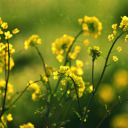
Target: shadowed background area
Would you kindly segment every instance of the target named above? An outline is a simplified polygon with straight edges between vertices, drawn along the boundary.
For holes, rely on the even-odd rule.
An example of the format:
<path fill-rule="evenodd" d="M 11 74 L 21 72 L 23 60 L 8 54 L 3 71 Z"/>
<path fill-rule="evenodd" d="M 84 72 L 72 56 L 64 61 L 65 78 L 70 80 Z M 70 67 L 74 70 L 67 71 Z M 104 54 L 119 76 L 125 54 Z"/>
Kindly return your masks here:
<path fill-rule="evenodd" d="M 43 74 L 44 72 L 41 61 L 35 49 L 34 48 L 30 48 L 27 50 L 24 49 L 24 43 L 31 35 L 36 34 L 41 38 L 42 42 L 38 47 L 42 54 L 44 58 L 46 64 L 50 65 L 54 68 L 59 69 L 59 66 L 65 62 L 59 63 L 56 58 L 56 55 L 52 54 L 51 48 L 51 44 L 58 38 L 66 34 L 70 36 L 75 37 L 82 28 L 78 23 L 78 19 L 84 17 L 85 15 L 90 16 L 94 16 L 98 18 L 102 22 L 103 28 L 100 36 L 96 39 L 91 36 L 84 37 L 86 36 L 81 35 L 73 46 L 72 51 L 74 50 L 74 47 L 78 45 L 81 46 L 81 51 L 76 58 L 84 61 L 84 68 L 83 66 L 84 73 L 83 78 L 85 82 L 91 82 L 91 58 L 87 53 L 88 46 L 92 47 L 93 46 L 99 46 L 104 56 L 106 56 L 111 45 L 111 42 L 108 41 L 108 35 L 112 34 L 112 30 L 111 25 L 117 23 L 118 27 L 121 20 L 121 16 L 128 15 L 128 7 L 127 9 L 128 1 L 126 0 L 121 1 L 119 0 L 110 0 L 106 1 L 100 0 L 46 0 L 28 0 L 30 1 L 23 0 L 19 1 L 16 0 L 0 1 L 0 16 L 3 21 L 7 22 L 9 26 L 8 30 L 14 30 L 12 29 L 17 28 L 21 31 L 9 41 L 13 46 L 18 54 L 14 55 L 13 57 L 15 64 L 10 73 L 10 78 L 9 82 L 14 86 L 14 92 L 20 92 L 26 87 L 29 80 L 36 80 L 40 78 L 40 74 Z M 108 67 L 103 78 L 102 83 L 98 89 L 98 93 L 93 100 L 90 106 L 89 111 L 90 109 L 89 116 L 86 123 L 87 128 L 91 128 L 96 127 L 105 114 L 106 113 L 105 104 L 107 104 L 109 110 L 118 100 L 118 95 L 120 95 L 122 99 L 127 98 L 128 88 L 128 58 L 127 60 L 128 52 L 128 43 L 124 41 L 125 36 L 123 35 L 118 41 L 114 48 L 116 51 L 117 46 L 121 46 L 122 50 L 120 53 L 116 52 L 111 54 L 109 62 L 113 61 L 112 60 L 112 56 L 114 55 L 118 56 L 119 60 L 118 62 L 114 63 Z M 42 126 L 42 118 L 38 115 L 34 115 L 35 110 L 43 105 L 42 101 L 34 102 L 31 98 L 31 93 L 27 91 L 23 95 L 16 103 L 16 107 L 12 107 L 9 111 L 13 117 L 13 121 L 8 123 L 9 128 L 17 128 L 24 123 L 31 122 L 38 128 Z M 123 123 L 127 123 L 128 119 L 128 103 L 127 101 L 118 105 L 104 122 L 101 126 L 105 128 L 114 127 L 113 123 L 115 124 L 117 120 L 122 120 Z M 97 83 L 99 79 L 100 75 L 102 71 L 105 59 L 102 56 L 95 61 L 95 69 L 94 78 L 95 83 Z M 72 127 L 77 128 L 79 127 L 80 122 L 77 116 L 74 116 L 71 122 L 68 123 L 63 127 L 68 128 Z M 80 101 L 82 107 L 86 106 L 88 101 L 91 94 L 84 94 Z M 86 47 L 83 42 L 87 38 L 91 43 Z M 50 78 L 52 84 L 52 88 L 54 88 L 57 81 Z M 42 92 L 45 92 L 45 87 L 40 83 L 38 84 L 42 87 Z M 4 79 L 4 71 L 0 75 L 0 79 Z M 75 100 L 74 108 L 78 109 L 77 103 Z M 119 34 L 122 29 L 117 28 L 117 34 Z M 65 110 L 62 110 L 62 116 L 64 112 L 65 114 Z M 123 118 L 127 118 L 125 122 Z M 73 64 L 75 67 L 75 60 Z M 17 97 L 16 95 L 12 101 Z M 18 53 L 21 49 L 22 51 Z"/>

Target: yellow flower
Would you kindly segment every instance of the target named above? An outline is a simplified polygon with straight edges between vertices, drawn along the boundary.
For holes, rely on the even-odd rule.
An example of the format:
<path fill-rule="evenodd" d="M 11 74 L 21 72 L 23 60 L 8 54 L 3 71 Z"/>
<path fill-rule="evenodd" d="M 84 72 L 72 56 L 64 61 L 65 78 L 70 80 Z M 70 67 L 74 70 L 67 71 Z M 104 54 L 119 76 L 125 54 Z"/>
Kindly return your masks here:
<path fill-rule="evenodd" d="M 115 30 L 113 30 L 113 34 L 116 35 L 117 33 L 117 31 Z"/>
<path fill-rule="evenodd" d="M 8 24 L 5 22 L 4 21 L 1 25 L 1 26 L 3 29 L 7 29 L 8 28 Z"/>
<path fill-rule="evenodd" d="M 52 43 L 52 50 L 53 54 L 62 54 L 63 52 L 67 52 L 72 43 L 73 43 L 74 39 L 74 38 L 65 34 L 66 35 L 64 35 L 60 38 L 56 39 L 55 42 Z"/>
<path fill-rule="evenodd" d="M 8 114 L 7 116 L 7 120 L 10 121 L 14 120 L 13 119 L 12 114 Z"/>
<path fill-rule="evenodd" d="M 79 53 L 81 49 L 81 47 L 80 46 L 76 46 L 74 52 Z"/>
<path fill-rule="evenodd" d="M 104 104 L 104 102 L 107 103 L 109 103 L 113 101 L 115 97 L 115 92 L 111 85 L 108 84 L 104 84 L 99 88 L 98 93 L 98 94 L 100 98 L 100 102 Z"/>
<path fill-rule="evenodd" d="M 30 123 L 24 124 L 19 126 L 19 128 L 35 128 L 33 124 L 29 122 Z"/>
<path fill-rule="evenodd" d="M 83 30 L 85 31 L 84 34 L 85 36 L 89 35 L 88 30 L 94 38 L 97 38 L 99 34 L 100 36 L 102 28 L 102 24 L 103 23 L 99 22 L 98 18 L 94 17 L 92 17 L 84 16 L 84 22 L 85 22 L 83 26 Z M 86 25 L 87 23 L 87 27 Z"/>
<path fill-rule="evenodd" d="M 76 60 L 76 66 L 79 68 L 83 67 L 83 61 L 79 60 Z"/>
<path fill-rule="evenodd" d="M 113 60 L 114 62 L 118 61 L 118 60 L 117 56 L 113 56 Z"/>
<path fill-rule="evenodd" d="M 84 72 L 83 72 L 82 68 L 77 68 L 77 75 L 83 75 Z"/>
<path fill-rule="evenodd" d="M 59 62 L 62 62 L 64 58 L 60 53 L 59 55 L 56 56 L 58 57 L 56 57 Z"/>
<path fill-rule="evenodd" d="M 30 83 L 30 86 L 29 87 L 31 91 L 35 93 L 39 93 L 40 92 L 40 88 L 38 84 L 37 83 L 33 83 L 32 79 L 31 81 L 30 79 L 28 86 Z"/>
<path fill-rule="evenodd" d="M 90 85 L 89 88 L 89 89 L 90 94 L 93 90 L 93 85 Z"/>
<path fill-rule="evenodd" d="M 122 49 L 123 48 L 118 46 L 117 49 L 117 50 L 119 53 Z"/>
<path fill-rule="evenodd" d="M 72 59 L 75 59 L 77 57 L 77 53 L 75 52 L 71 53 L 69 53 L 69 57 Z"/>
<path fill-rule="evenodd" d="M 124 16 L 120 18 L 122 18 L 122 19 L 120 23 L 120 26 L 118 27 L 123 28 L 123 31 L 127 31 L 128 29 L 128 17 L 126 16 Z M 124 25 L 124 29 L 123 27 Z"/>
<path fill-rule="evenodd" d="M 69 91 L 68 89 L 67 94 L 70 94 L 70 90 Z"/>
<path fill-rule="evenodd" d="M 113 80 L 113 84 L 116 88 L 118 92 L 122 92 L 123 91 L 127 88 L 128 82 L 128 72 L 125 70 L 120 70 L 116 71 L 116 73 L 114 75 Z"/>
<path fill-rule="evenodd" d="M 128 38 L 128 33 L 125 38 L 125 42 L 127 42 Z"/>
<path fill-rule="evenodd" d="M 112 34 L 108 36 L 109 41 L 112 41 L 114 37 L 113 34 Z"/>
<path fill-rule="evenodd" d="M 98 46 L 97 46 L 93 46 L 95 51 L 96 49 L 98 52 L 99 48 Z"/>
<path fill-rule="evenodd" d="M 61 80 L 62 85 L 65 85 L 66 83 L 66 81 L 65 80 Z"/>
<path fill-rule="evenodd" d="M 91 23 L 91 17 L 85 16 L 84 17 L 84 22 L 89 23 Z"/>
<path fill-rule="evenodd" d="M 113 24 L 112 27 L 115 31 L 116 30 L 117 24 Z"/>
<path fill-rule="evenodd" d="M 79 25 L 81 25 L 83 21 L 83 19 L 78 19 Z"/>
<path fill-rule="evenodd" d="M 24 43 L 25 47 L 24 45 L 25 49 L 27 49 L 31 46 L 32 47 L 36 45 L 41 44 L 41 40 L 38 35 L 32 35 L 31 37 L 27 39 Z"/>
<path fill-rule="evenodd" d="M 115 115 L 111 121 L 111 127 L 114 128 L 128 128 L 128 114 L 124 113 L 120 113 L 122 114 Z"/>
<path fill-rule="evenodd" d="M 10 34 L 10 31 L 9 31 L 5 32 L 4 31 L 5 37 L 5 39 L 9 39 L 14 35 Z"/>
<path fill-rule="evenodd" d="M 2 24 L 2 20 L 0 16 L 0 24 Z"/>
<path fill-rule="evenodd" d="M 53 72 L 53 76 L 55 77 L 52 78 L 57 79 L 58 79 L 58 74 L 59 76 L 58 71 L 54 71 L 56 72 Z"/>
<path fill-rule="evenodd" d="M 0 34 L 3 34 L 3 32 L 0 27 Z"/>
<path fill-rule="evenodd" d="M 17 27 L 16 29 L 12 30 L 12 32 L 13 34 L 17 34 L 19 31 Z"/>
<path fill-rule="evenodd" d="M 88 30 L 88 26 L 85 22 L 82 26 L 82 27 L 84 31 L 88 31 L 89 29 Z"/>
<path fill-rule="evenodd" d="M 64 88 L 60 88 L 61 92 L 63 89 Z"/>
<path fill-rule="evenodd" d="M 89 45 L 89 40 L 87 39 L 85 40 L 84 41 L 84 45 L 87 46 Z"/>

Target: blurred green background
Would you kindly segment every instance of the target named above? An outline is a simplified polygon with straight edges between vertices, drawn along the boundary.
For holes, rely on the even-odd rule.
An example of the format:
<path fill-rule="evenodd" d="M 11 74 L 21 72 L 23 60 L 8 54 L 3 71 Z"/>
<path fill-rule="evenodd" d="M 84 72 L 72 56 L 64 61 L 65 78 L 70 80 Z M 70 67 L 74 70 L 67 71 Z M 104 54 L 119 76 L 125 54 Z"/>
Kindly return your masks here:
<path fill-rule="evenodd" d="M 37 34 L 42 39 L 42 43 L 39 48 L 43 56 L 46 63 L 57 69 L 63 64 L 58 62 L 55 55 L 53 55 L 51 49 L 51 44 L 56 40 L 54 39 L 59 38 L 63 35 L 66 34 L 73 37 L 81 30 L 81 26 L 78 23 L 78 19 L 84 17 L 85 15 L 90 16 L 96 16 L 100 21 L 103 25 L 103 29 L 100 36 L 96 39 L 91 36 L 85 37 L 82 35 L 80 36 L 73 47 L 79 44 L 82 48 L 80 53 L 78 54 L 77 59 L 83 60 L 84 64 L 83 68 L 84 72 L 83 78 L 85 82 L 91 82 L 91 58 L 87 52 L 88 47 L 83 44 L 84 39 L 88 39 L 90 42 L 89 46 L 99 46 L 104 56 L 106 56 L 111 45 L 107 38 L 109 34 L 112 34 L 112 30 L 111 25 L 115 23 L 119 24 L 121 20 L 121 16 L 128 15 L 128 0 L 106 0 L 108 1 L 100 0 L 28 0 L 0 0 L 0 15 L 3 21 L 8 22 L 9 30 L 14 30 L 12 29 L 17 28 L 21 31 L 11 39 L 10 38 L 10 42 L 18 53 L 21 49 L 23 51 L 13 57 L 15 65 L 11 71 L 10 76 L 9 82 L 14 86 L 14 92 L 19 91 L 19 92 L 25 88 L 29 80 L 35 80 L 39 79 L 39 74 L 44 74 L 41 61 L 37 54 L 36 50 L 33 48 L 27 49 L 29 50 L 24 50 L 24 41 L 29 38 L 33 34 Z M 100 86 L 98 90 L 99 92 L 95 97 L 92 102 L 90 106 L 90 111 L 89 116 L 85 125 L 89 128 L 95 128 L 103 117 L 106 112 L 104 105 L 107 104 L 109 110 L 118 100 L 118 95 L 120 95 L 122 99 L 127 98 L 128 94 L 128 74 L 128 49 L 128 44 L 124 40 L 124 34 L 118 41 L 114 48 L 116 51 L 117 46 L 121 46 L 123 50 L 119 53 L 116 52 L 111 54 L 109 62 L 111 62 L 113 54 L 119 57 L 119 61 L 115 63 L 108 67 L 102 80 L 103 86 Z M 9 113 L 12 113 L 13 121 L 8 123 L 9 128 L 17 128 L 21 125 L 25 123 L 30 122 L 34 124 L 36 128 L 41 128 L 43 120 L 37 115 L 33 115 L 37 107 L 41 108 L 40 107 L 45 104 L 41 101 L 37 102 L 31 101 L 31 92 L 27 92 L 15 103 L 16 107 L 9 110 Z M 126 101 L 117 106 L 103 123 L 100 128 L 106 128 L 113 127 L 113 121 L 116 115 L 124 113 L 128 114 L 128 102 Z M 104 58 L 100 56 L 95 62 L 95 83 L 97 83 L 101 74 L 104 63 Z M 74 116 L 71 122 L 68 123 L 63 127 L 68 128 L 78 128 L 80 122 L 76 115 Z M 82 107 L 86 106 L 88 101 L 91 94 L 85 94 L 80 100 Z M 4 73 L 0 73 L 0 78 L 4 79 Z M 56 81 L 50 80 L 53 84 L 52 88 L 54 88 Z M 75 108 L 78 110 L 77 103 L 76 101 L 73 106 Z M 117 30 L 118 34 L 122 31 L 118 28 Z M 104 92 L 104 90 L 108 90 L 108 92 Z M 116 84 L 120 82 L 119 86 Z M 128 122 L 128 117 L 127 119 L 125 122 Z M 44 87 L 41 88 L 44 90 Z M 75 67 L 75 60 L 74 65 Z M 111 99 L 113 100 L 106 100 Z"/>

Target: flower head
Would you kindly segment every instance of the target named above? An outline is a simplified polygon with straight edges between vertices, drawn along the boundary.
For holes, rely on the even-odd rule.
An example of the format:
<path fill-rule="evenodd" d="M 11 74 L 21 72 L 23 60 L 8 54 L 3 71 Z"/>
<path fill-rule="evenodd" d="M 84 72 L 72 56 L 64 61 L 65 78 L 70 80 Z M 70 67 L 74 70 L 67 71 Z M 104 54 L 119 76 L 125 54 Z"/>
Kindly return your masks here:
<path fill-rule="evenodd" d="M 127 42 L 128 38 L 128 33 L 125 37 L 125 42 Z"/>
<path fill-rule="evenodd" d="M 41 40 L 38 35 L 32 35 L 31 37 L 24 42 L 25 48 L 26 49 L 27 49 L 31 46 L 32 47 L 36 45 L 41 44 Z M 16 31 L 18 31 L 17 29 Z"/>
<path fill-rule="evenodd" d="M 93 57 L 94 60 L 98 58 L 96 57 L 99 57 L 102 53 L 103 52 L 99 51 L 99 47 L 97 46 L 93 46 L 93 48 L 89 47 L 88 49 L 89 55 Z"/>
<path fill-rule="evenodd" d="M 83 21 L 83 19 L 78 19 L 79 25 L 81 25 Z"/>
<path fill-rule="evenodd" d="M 123 31 L 127 31 L 128 29 L 128 17 L 126 16 L 124 16 L 120 18 L 122 18 L 122 19 L 120 23 L 120 26 L 118 27 L 123 28 Z"/>
<path fill-rule="evenodd" d="M 19 31 L 17 27 L 16 29 L 12 30 L 12 32 L 13 34 L 17 34 Z"/>
<path fill-rule="evenodd" d="M 113 60 L 114 62 L 118 61 L 118 60 L 117 56 L 113 56 Z"/>
<path fill-rule="evenodd" d="M 115 31 L 116 30 L 117 24 L 113 24 L 112 27 Z"/>
<path fill-rule="evenodd" d="M 108 35 L 109 42 L 110 41 L 112 41 L 114 37 L 112 33 L 111 35 Z"/>
<path fill-rule="evenodd" d="M 117 49 L 117 50 L 119 53 L 122 49 L 123 48 L 118 46 Z"/>
<path fill-rule="evenodd" d="M 9 39 L 14 35 L 10 34 L 10 31 L 9 31 L 5 32 L 4 31 L 5 37 L 5 39 Z"/>
<path fill-rule="evenodd" d="M 84 41 L 84 45 L 87 46 L 89 45 L 89 40 L 87 39 L 85 40 Z"/>
<path fill-rule="evenodd" d="M 8 28 L 8 24 L 5 22 L 4 21 L 1 25 L 1 26 L 3 29 L 7 29 Z"/>

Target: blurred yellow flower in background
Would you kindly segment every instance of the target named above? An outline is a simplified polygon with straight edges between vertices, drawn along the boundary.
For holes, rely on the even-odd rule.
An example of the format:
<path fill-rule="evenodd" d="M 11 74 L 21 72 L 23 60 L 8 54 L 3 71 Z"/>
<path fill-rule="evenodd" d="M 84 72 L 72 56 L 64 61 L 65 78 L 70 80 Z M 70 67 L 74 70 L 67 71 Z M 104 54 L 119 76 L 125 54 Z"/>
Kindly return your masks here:
<path fill-rule="evenodd" d="M 101 84 L 99 90 L 98 91 L 98 95 L 100 98 L 100 102 L 104 104 L 105 103 L 109 103 L 113 101 L 115 97 L 115 92 L 113 88 L 112 89 L 111 85 L 107 84 Z"/>
<path fill-rule="evenodd" d="M 117 91 L 121 92 L 122 91 L 127 87 L 128 83 L 128 72 L 127 71 L 122 69 L 123 70 L 118 70 L 114 75 L 113 80 L 113 84 L 117 90 Z"/>
<path fill-rule="evenodd" d="M 128 128 L 128 114 L 119 114 L 115 116 L 114 116 L 112 120 L 111 121 L 111 127 L 114 128 Z"/>
<path fill-rule="evenodd" d="M 87 39 L 85 40 L 84 41 L 84 45 L 87 46 L 89 45 L 89 40 Z"/>

